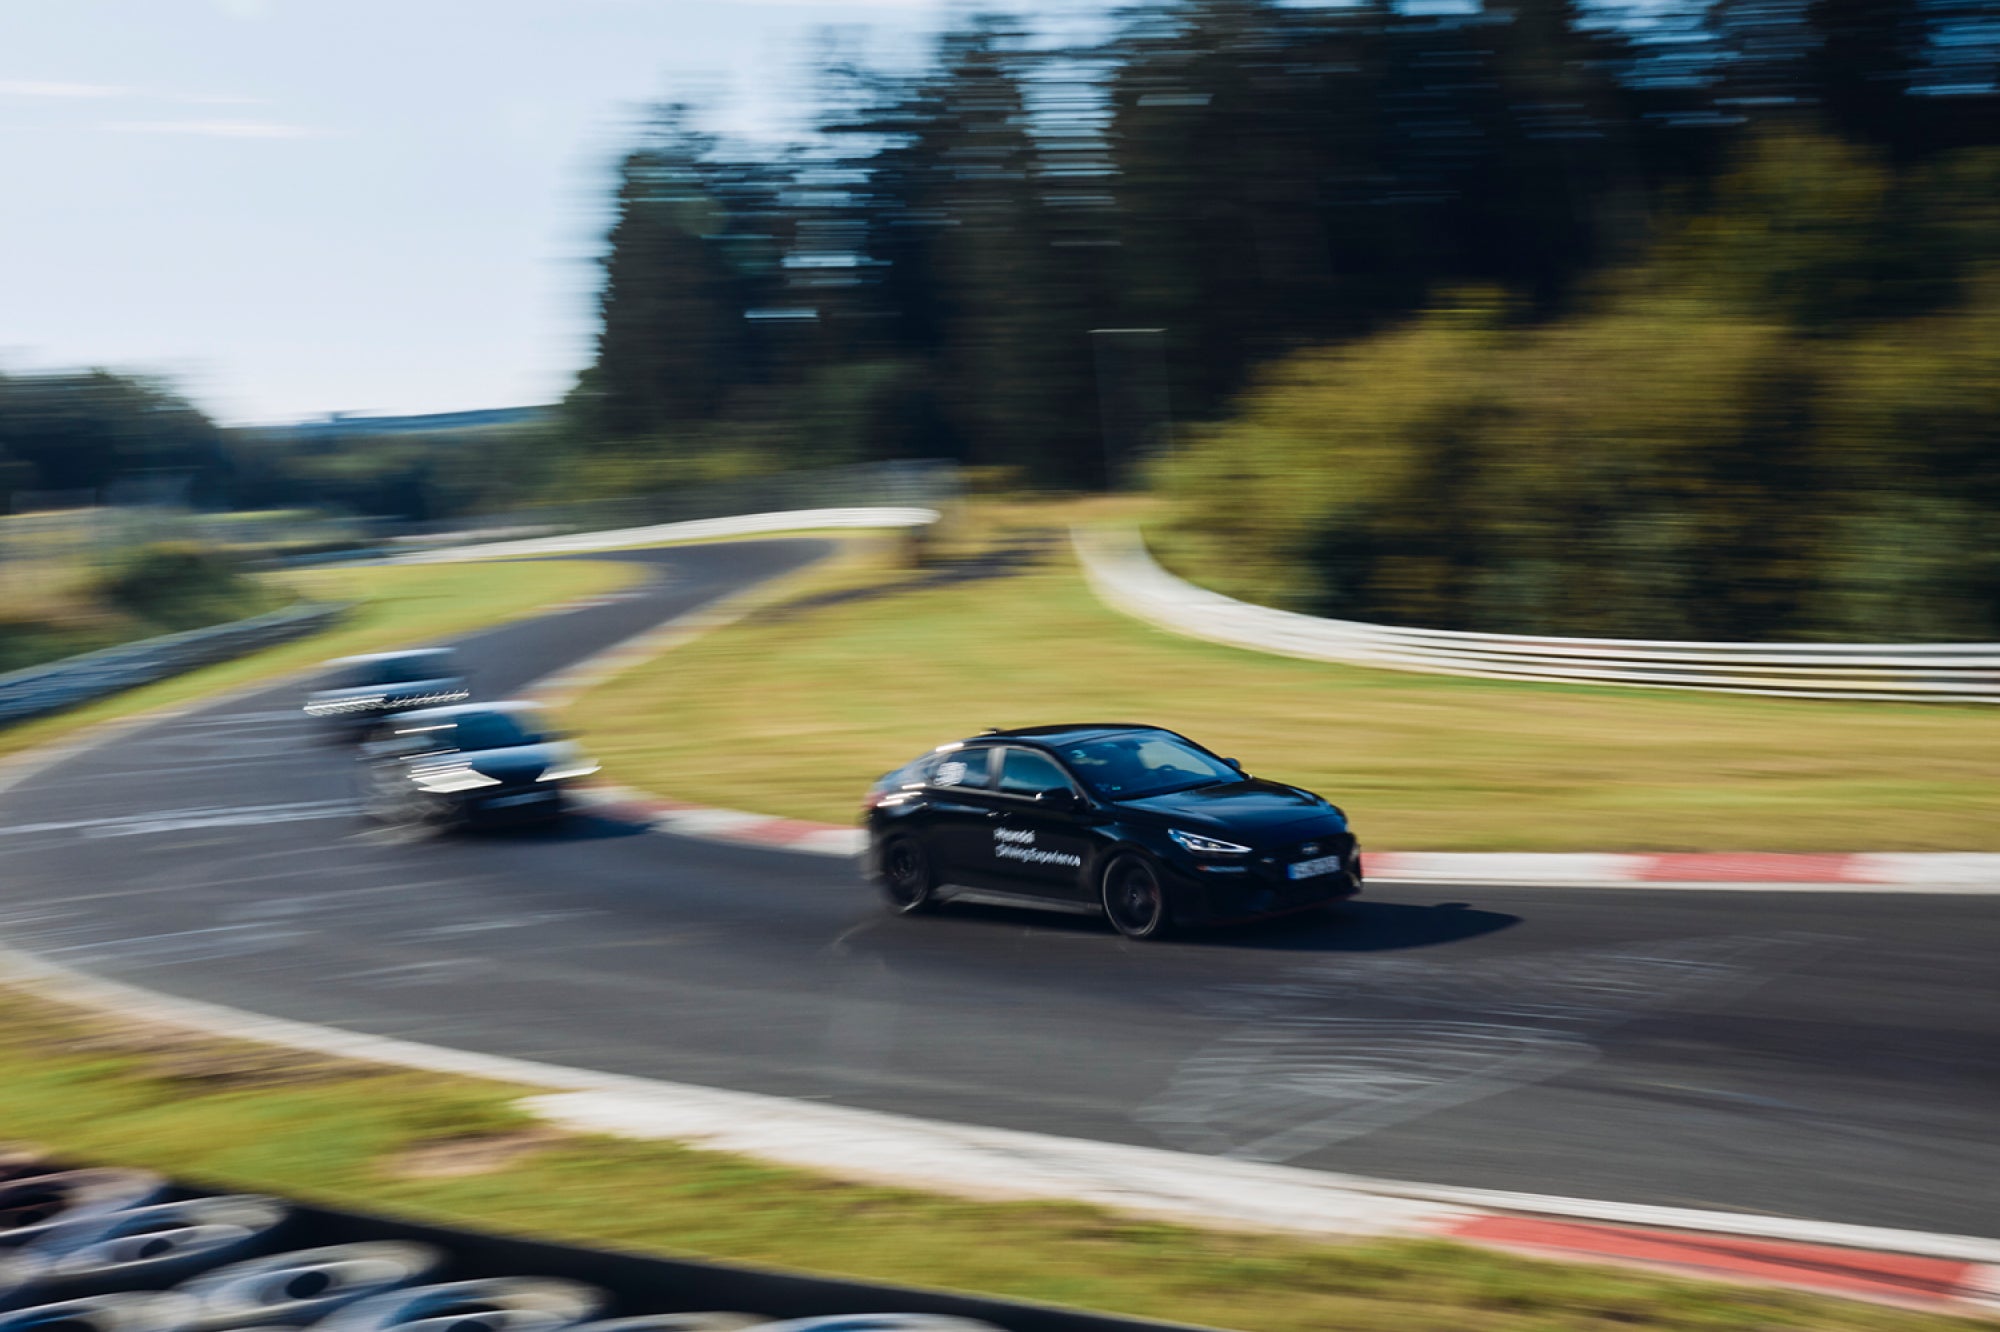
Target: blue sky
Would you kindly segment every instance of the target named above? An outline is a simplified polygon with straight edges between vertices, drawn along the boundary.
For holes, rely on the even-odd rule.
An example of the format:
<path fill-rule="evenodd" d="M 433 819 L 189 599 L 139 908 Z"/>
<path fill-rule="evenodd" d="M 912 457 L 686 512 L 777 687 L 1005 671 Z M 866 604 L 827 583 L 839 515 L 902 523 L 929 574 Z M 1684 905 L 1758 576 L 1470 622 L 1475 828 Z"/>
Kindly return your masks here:
<path fill-rule="evenodd" d="M 772 138 L 796 121 L 807 58 L 821 29 L 868 25 L 870 49 L 886 61 L 910 60 L 948 14 L 938 0 L 64 0 L 14 0 L 0 42 L 0 142 L 7 196 L 0 213 L 0 371 L 98 365 L 170 373 L 210 413 L 227 422 L 287 420 L 335 410 L 415 412 L 552 401 L 588 357 L 611 169 L 642 105 L 672 96 L 706 105 L 716 128 Z"/>

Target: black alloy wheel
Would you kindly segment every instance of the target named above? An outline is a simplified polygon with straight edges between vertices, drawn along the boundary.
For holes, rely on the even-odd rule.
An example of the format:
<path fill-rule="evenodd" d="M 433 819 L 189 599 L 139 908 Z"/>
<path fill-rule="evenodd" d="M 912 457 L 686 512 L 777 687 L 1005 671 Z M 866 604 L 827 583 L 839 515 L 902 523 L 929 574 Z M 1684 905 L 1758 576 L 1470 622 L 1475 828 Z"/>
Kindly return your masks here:
<path fill-rule="evenodd" d="M 889 839 L 881 851 L 881 884 L 892 908 L 899 914 L 909 914 L 924 910 L 932 904 L 935 882 L 927 856 L 920 842 L 908 835 Z"/>
<path fill-rule="evenodd" d="M 1164 889 L 1158 871 L 1143 857 L 1130 854 L 1118 857 L 1108 868 L 1103 879 L 1102 897 L 1105 913 L 1114 927 L 1129 939 L 1144 940 L 1159 938 L 1166 930 L 1168 921 Z"/>

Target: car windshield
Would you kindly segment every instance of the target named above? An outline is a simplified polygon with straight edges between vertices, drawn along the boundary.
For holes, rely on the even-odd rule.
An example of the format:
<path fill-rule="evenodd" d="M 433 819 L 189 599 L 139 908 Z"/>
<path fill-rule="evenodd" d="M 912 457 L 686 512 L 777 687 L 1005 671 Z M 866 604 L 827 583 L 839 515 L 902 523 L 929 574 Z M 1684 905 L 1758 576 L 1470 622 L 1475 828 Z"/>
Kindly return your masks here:
<path fill-rule="evenodd" d="M 542 736 L 523 726 L 517 718 L 508 714 L 495 712 L 460 717 L 454 724 L 449 741 L 455 749 L 466 751 L 477 751 L 542 743 Z"/>
<path fill-rule="evenodd" d="M 1101 795 L 1114 800 L 1130 800 L 1242 779 L 1242 774 L 1215 756 L 1172 734 L 1156 731 L 1136 731 L 1066 746 L 1061 752 L 1073 770 Z"/>
<path fill-rule="evenodd" d="M 350 687 L 398 685 L 440 678 L 450 670 L 448 659 L 437 656 L 422 656 L 392 658 L 359 664 L 350 678 Z"/>

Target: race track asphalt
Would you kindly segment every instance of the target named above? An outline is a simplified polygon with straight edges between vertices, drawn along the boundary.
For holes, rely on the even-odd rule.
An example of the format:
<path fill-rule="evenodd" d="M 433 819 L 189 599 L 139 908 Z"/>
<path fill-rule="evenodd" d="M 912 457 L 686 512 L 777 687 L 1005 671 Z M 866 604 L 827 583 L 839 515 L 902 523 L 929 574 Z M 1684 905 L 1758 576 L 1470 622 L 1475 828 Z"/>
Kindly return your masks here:
<path fill-rule="evenodd" d="M 0 940 L 92 974 L 269 1014 L 492 1053 L 994 1126 L 1251 1157 L 1378 1177 L 1999 1236 L 2000 897 L 1855 893 L 1377 887 L 1341 912 L 1151 944 L 1128 943 L 1093 920 L 961 906 L 928 918 L 893 918 L 844 861 L 677 838 L 592 816 L 558 832 L 407 840 L 370 830 L 352 811 L 352 760 L 309 737 L 295 685 L 231 698 L 63 761 L 0 797 Z M 463 639 L 483 696 L 499 697 L 652 624 L 822 555 L 827 543 L 795 539 L 633 552 L 665 577 L 633 595 Z M 991 701 L 969 681 L 966 729 L 984 725 Z M 700 801 L 701 773 L 689 772 L 670 794 Z"/>

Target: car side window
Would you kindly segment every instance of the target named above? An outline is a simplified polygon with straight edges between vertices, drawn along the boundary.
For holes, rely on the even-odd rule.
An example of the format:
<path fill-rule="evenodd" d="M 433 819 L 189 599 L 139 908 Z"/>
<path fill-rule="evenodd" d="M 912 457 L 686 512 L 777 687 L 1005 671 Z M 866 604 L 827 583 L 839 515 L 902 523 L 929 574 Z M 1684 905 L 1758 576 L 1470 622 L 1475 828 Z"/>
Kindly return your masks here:
<path fill-rule="evenodd" d="M 984 747 L 947 752 L 940 755 L 928 774 L 928 780 L 931 785 L 939 787 L 985 789 L 989 784 L 990 749 Z"/>
<path fill-rule="evenodd" d="M 1072 789 L 1072 784 L 1067 774 L 1054 760 L 1037 751 L 1010 747 L 1004 751 L 999 786 L 1000 792 L 1028 796 L 1050 789 Z"/>

